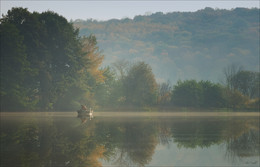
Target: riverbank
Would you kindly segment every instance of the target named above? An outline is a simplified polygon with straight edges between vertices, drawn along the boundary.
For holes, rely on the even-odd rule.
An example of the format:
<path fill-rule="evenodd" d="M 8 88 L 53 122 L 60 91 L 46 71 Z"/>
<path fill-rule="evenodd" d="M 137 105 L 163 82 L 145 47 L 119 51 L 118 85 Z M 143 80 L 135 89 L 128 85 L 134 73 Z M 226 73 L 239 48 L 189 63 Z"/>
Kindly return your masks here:
<path fill-rule="evenodd" d="M 186 107 L 179 107 L 167 106 L 141 107 L 132 106 L 129 106 L 125 107 L 104 107 L 106 108 L 100 107 L 96 108 L 96 110 L 104 112 L 144 112 L 142 111 L 149 112 L 259 112 L 259 108 L 212 108 Z"/>
<path fill-rule="evenodd" d="M 147 112 L 143 111 L 139 112 L 101 112 L 97 111 L 95 112 L 94 113 L 94 117 L 224 117 L 228 116 L 237 117 L 259 117 L 260 113 L 258 112 Z M 0 116 L 3 117 L 76 117 L 78 113 L 74 112 L 0 112 Z"/>

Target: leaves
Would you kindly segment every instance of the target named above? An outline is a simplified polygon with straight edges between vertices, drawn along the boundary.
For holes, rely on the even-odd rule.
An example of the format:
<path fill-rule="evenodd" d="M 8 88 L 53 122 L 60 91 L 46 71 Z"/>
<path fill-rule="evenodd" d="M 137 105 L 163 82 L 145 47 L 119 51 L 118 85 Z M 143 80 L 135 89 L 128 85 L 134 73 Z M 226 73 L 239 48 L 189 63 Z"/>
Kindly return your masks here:
<path fill-rule="evenodd" d="M 128 72 L 127 76 L 124 78 L 123 82 L 124 92 L 125 90 L 126 102 L 129 104 L 140 106 L 144 106 L 148 105 L 149 106 L 153 104 L 155 104 L 156 100 L 157 86 L 154 75 L 152 71 L 151 67 L 143 62 L 138 62 L 132 66 Z"/>
<path fill-rule="evenodd" d="M 41 13 L 30 13 L 27 9 L 19 8 L 14 8 L 8 11 L 8 14 L 1 19 L 1 79 L 3 87 L 1 87 L 1 98 L 3 101 L 4 109 L 9 110 L 17 110 L 37 108 L 43 110 L 59 109 L 64 103 L 72 100 L 63 96 L 69 95 L 68 91 L 72 90 L 76 88 L 81 89 L 77 97 L 92 91 L 97 83 L 104 82 L 103 71 L 99 69 L 103 60 L 103 56 L 98 49 L 96 39 L 93 35 L 81 38 L 78 35 L 78 30 L 73 27 L 65 18 L 53 12 L 49 11 Z M 16 105 L 10 105 L 11 101 Z"/>

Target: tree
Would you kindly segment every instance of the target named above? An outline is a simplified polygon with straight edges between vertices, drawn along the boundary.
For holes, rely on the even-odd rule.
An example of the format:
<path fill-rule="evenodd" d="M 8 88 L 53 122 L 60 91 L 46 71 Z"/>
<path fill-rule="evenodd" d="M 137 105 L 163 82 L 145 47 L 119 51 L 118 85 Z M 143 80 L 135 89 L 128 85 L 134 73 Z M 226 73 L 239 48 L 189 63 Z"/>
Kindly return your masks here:
<path fill-rule="evenodd" d="M 202 106 L 205 107 L 224 107 L 225 105 L 224 88 L 221 87 L 221 85 L 212 83 L 209 81 L 201 81 L 198 83 L 202 88 L 202 101 Z"/>
<path fill-rule="evenodd" d="M 170 85 L 170 81 L 166 82 L 161 84 L 159 84 L 158 88 L 159 86 L 158 91 L 158 104 L 162 105 L 166 105 L 170 102 L 171 98 L 171 89 L 172 89 Z"/>
<path fill-rule="evenodd" d="M 225 95 L 226 101 L 228 106 L 232 108 L 243 108 L 247 106 L 247 107 L 251 108 L 251 107 L 256 109 L 259 108 L 259 94 L 260 76 L 259 72 L 256 72 L 243 70 L 243 68 L 233 64 L 224 69 L 227 90 L 225 91 Z"/>
<path fill-rule="evenodd" d="M 247 96 L 251 98 L 259 98 L 259 92 L 260 74 L 259 72 L 245 71 L 243 70 L 238 72 L 233 76 L 232 81 L 235 89 L 241 92 L 242 94 Z"/>
<path fill-rule="evenodd" d="M 172 92 L 172 103 L 177 106 L 190 107 L 197 107 L 201 106 L 202 102 L 202 87 L 194 80 L 188 80 L 184 81 L 178 81 L 174 88 Z"/>
<path fill-rule="evenodd" d="M 118 60 L 112 64 L 115 69 L 119 74 L 119 77 L 117 78 L 121 79 L 125 77 L 130 64 L 129 62 L 123 59 L 119 60 Z"/>
<path fill-rule="evenodd" d="M 59 97 L 63 96 L 64 93 L 77 79 L 75 75 L 81 65 L 82 54 L 81 53 L 81 47 L 78 35 L 78 31 L 73 28 L 72 24 L 68 23 L 65 18 L 55 13 L 49 11 L 43 13 L 38 16 L 39 21 L 44 28 L 45 26 L 46 35 L 39 39 L 43 44 L 42 48 L 45 52 L 41 55 L 37 55 L 34 59 L 39 66 L 39 74 L 37 79 L 40 83 L 40 95 L 41 99 L 40 108 L 45 109 L 52 109 Z"/>
<path fill-rule="evenodd" d="M 235 109 L 244 108 L 246 107 L 246 103 L 249 99 L 248 97 L 243 95 L 242 93 L 237 90 L 235 90 L 231 91 L 230 89 L 226 89 L 225 94 L 225 96 L 224 94 L 226 100 L 225 100 L 227 104 L 227 107 Z"/>
<path fill-rule="evenodd" d="M 84 72 L 87 72 L 91 75 L 89 76 L 93 76 L 95 83 L 97 83 L 104 82 L 105 76 L 104 78 L 103 73 L 104 71 L 100 69 L 100 67 L 103 61 L 104 57 L 104 56 L 99 49 L 99 48 L 97 45 L 97 41 L 95 36 L 93 35 L 89 35 L 91 36 L 85 37 L 85 36 L 81 38 L 81 42 L 83 55 L 83 60 L 85 61 L 83 65 L 84 65 L 82 69 L 80 70 L 88 70 Z"/>
<path fill-rule="evenodd" d="M 224 88 L 222 88 L 219 84 L 215 84 L 209 81 L 202 81 L 198 82 L 194 80 L 188 80 L 184 81 L 179 81 L 172 91 L 172 103 L 177 106 L 188 107 L 224 107 L 226 103 Z"/>
<path fill-rule="evenodd" d="M 60 109 L 62 105 L 67 102 L 71 102 L 72 97 L 80 95 L 81 99 L 76 99 L 82 102 L 86 102 L 86 98 L 91 99 L 96 84 L 104 81 L 103 71 L 99 69 L 103 59 L 103 56 L 98 49 L 95 36 L 91 35 L 87 37 L 80 38 L 77 29 L 63 17 L 53 12 L 49 11 L 41 13 L 30 13 L 27 9 L 19 8 L 12 8 L 1 20 L 1 59 L 7 64 L 1 67 L 1 84 L 5 85 L 9 84 L 8 78 L 12 77 L 16 81 L 12 81 L 13 87 L 2 87 L 7 89 L 1 91 L 1 96 L 2 100 L 11 102 L 15 100 L 19 103 L 30 103 L 29 106 L 37 103 L 37 108 L 43 110 L 56 109 Z M 17 106 L 13 105 L 12 107 L 21 109 Z M 15 74 L 12 76 L 7 76 L 11 73 Z M 14 70 L 9 67 L 15 66 Z M 13 91 L 13 96 L 9 93 Z M 70 99 L 66 97 L 71 96 Z"/>
<path fill-rule="evenodd" d="M 27 87 L 25 78 L 28 76 L 32 76 L 34 72 L 30 68 L 30 64 L 27 58 L 26 47 L 23 42 L 24 39 L 20 32 L 13 24 L 7 23 L 3 24 L 3 22 L 0 26 L 1 51 L 0 57 L 1 59 L 1 69 L 0 73 L 1 85 L 1 110 L 23 110 L 27 108 L 34 108 L 37 101 L 37 99 L 31 95 L 34 90 L 29 87 Z"/>
<path fill-rule="evenodd" d="M 235 75 L 241 71 L 243 70 L 242 66 L 238 66 L 234 64 L 232 64 L 230 65 L 223 69 L 225 70 L 223 70 L 225 77 L 225 83 L 228 89 L 233 90 L 234 90 L 234 82 L 233 80 Z"/>
<path fill-rule="evenodd" d="M 1 20 L 3 25 L 10 24 L 17 28 L 19 30 L 19 34 L 24 39 L 22 42 L 27 47 L 25 51 L 27 55 L 26 60 L 29 62 L 30 68 L 36 71 L 34 76 L 26 76 L 20 75 L 30 87 L 34 89 L 34 96 L 38 97 L 39 101 L 38 105 L 40 109 L 52 109 L 54 104 L 57 100 L 73 82 L 74 78 L 73 74 L 76 72 L 79 65 L 81 55 L 78 35 L 78 31 L 73 28 L 72 24 L 68 23 L 66 19 L 53 12 L 48 11 L 41 14 L 28 12 L 27 9 L 19 8 L 14 8 L 9 10 L 7 15 Z"/>
<path fill-rule="evenodd" d="M 117 92 L 120 92 L 121 90 L 119 86 L 118 85 L 116 78 L 116 73 L 110 68 L 108 67 L 103 70 L 104 72 L 103 74 L 105 78 L 104 81 L 104 82 L 97 84 L 97 86 L 95 89 L 95 100 L 96 100 L 98 105 L 104 107 L 113 107 L 117 105 L 117 101 L 118 97 L 119 97 Z"/>
<path fill-rule="evenodd" d="M 81 53 L 81 57 L 79 57 L 80 62 L 76 72 L 72 73 L 74 74 L 75 82 L 68 88 L 63 97 L 59 99 L 56 105 L 55 104 L 56 109 L 69 110 L 74 110 L 78 108 L 82 104 L 86 104 L 93 107 L 96 105 L 97 100 L 102 100 L 95 97 L 99 97 L 94 95 L 100 93 L 100 89 L 104 83 L 107 79 L 104 75 L 106 71 L 105 69 L 100 69 L 100 67 L 104 57 L 101 53 L 97 45 L 96 37 L 93 34 L 87 37 L 83 37 L 80 39 Z M 109 75 L 106 77 L 110 77 Z"/>
<path fill-rule="evenodd" d="M 140 106 L 144 106 L 148 105 L 149 106 L 155 104 L 156 100 L 157 84 L 153 73 L 151 67 L 143 62 L 138 62 L 131 67 L 127 75 L 123 81 L 123 85 L 126 98 L 126 103 L 132 105 Z"/>

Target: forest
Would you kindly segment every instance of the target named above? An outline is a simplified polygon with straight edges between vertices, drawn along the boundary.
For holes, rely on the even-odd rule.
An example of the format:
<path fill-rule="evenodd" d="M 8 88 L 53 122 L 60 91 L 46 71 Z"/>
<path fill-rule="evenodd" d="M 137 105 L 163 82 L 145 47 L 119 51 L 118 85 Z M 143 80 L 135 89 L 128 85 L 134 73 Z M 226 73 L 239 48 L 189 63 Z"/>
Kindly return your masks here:
<path fill-rule="evenodd" d="M 82 35 L 82 29 L 75 28 L 75 23 L 67 21 L 63 16 L 51 11 L 40 13 L 35 12 L 31 13 L 25 8 L 12 8 L 0 21 L 1 55 L 1 111 L 76 111 L 82 103 L 99 110 L 123 111 L 128 110 L 146 111 L 167 109 L 176 111 L 183 108 L 202 109 L 236 109 L 259 110 L 259 79 L 260 75 L 258 71 L 245 69 L 233 63 L 217 70 L 223 73 L 224 84 L 220 84 L 209 80 L 196 79 L 196 76 L 181 80 L 180 78 L 173 86 L 170 81 L 160 83 L 153 72 L 154 68 L 151 61 L 119 59 L 107 65 L 104 61 L 114 55 L 102 51 L 104 46 L 99 44 L 99 33 L 94 33 L 90 30 L 83 29 L 89 35 Z M 248 26 L 252 32 L 244 37 L 251 42 L 241 48 L 246 54 L 242 56 L 246 59 L 251 57 L 253 70 L 257 66 L 255 60 L 259 53 L 256 49 L 257 42 L 255 38 L 259 32 L 258 21 L 252 19 L 252 28 L 250 20 Z M 135 16 L 134 22 L 147 18 L 153 17 L 162 15 L 158 13 L 150 16 Z M 166 70 L 162 68 L 166 72 L 170 72 L 172 77 L 178 78 L 174 69 Z M 163 37 L 161 33 L 148 36 L 156 39 Z M 114 35 L 124 38 L 120 33 L 127 35 L 127 33 L 118 31 Z M 181 27 L 170 26 L 165 25 L 165 29 L 171 27 L 179 31 Z M 179 33 L 173 34 L 187 39 L 187 35 Z M 88 27 L 88 23 L 101 24 L 94 21 L 87 21 L 84 26 Z M 249 16 L 258 10 L 247 10 Z M 183 59 L 181 65 L 190 63 Z M 148 45 L 154 39 L 146 39 Z M 195 26 L 192 22 L 187 20 L 187 24 Z M 174 41 L 175 37 L 168 39 L 170 43 Z M 212 32 L 219 34 L 214 29 L 208 28 Z M 160 19 L 162 21 L 158 25 L 164 24 L 166 20 Z M 190 56 L 187 52 L 183 52 L 182 55 Z M 214 52 L 213 47 L 206 52 Z M 223 60 L 220 56 L 214 60 Z M 209 40 L 215 41 L 216 39 L 209 37 Z M 201 16 L 202 21 L 208 19 Z M 109 33 L 109 29 L 101 31 Z M 144 29 L 148 24 L 142 24 Z M 119 50 L 122 56 L 127 56 Z M 194 42 L 198 45 L 203 46 L 203 44 Z M 129 39 L 133 38 L 130 32 Z M 115 52 L 119 49 L 112 48 Z M 95 27 L 96 31 L 101 30 Z M 162 47 L 158 42 L 157 46 Z M 210 71 L 204 68 L 205 72 Z M 116 40 L 112 38 L 107 40 Z M 212 65 L 202 62 L 206 65 Z M 182 49 L 177 52 L 181 53 Z"/>
<path fill-rule="evenodd" d="M 179 80 L 193 79 L 200 80 L 209 80 L 213 82 L 219 82 L 224 77 L 222 70 L 232 63 L 239 65 L 250 71 L 259 71 L 259 9 L 255 8 L 250 9 L 244 8 L 236 8 L 231 10 L 219 9 L 213 9 L 208 7 L 194 12 L 177 12 L 165 13 L 159 12 L 148 15 L 140 15 L 136 16 L 132 19 L 126 18 L 120 20 L 114 19 L 106 21 L 99 21 L 91 19 L 85 20 L 72 20 L 73 25 L 79 29 L 79 34 L 87 36 L 94 33 L 97 38 L 98 45 L 106 56 L 103 63 L 106 66 L 118 60 L 125 59 L 132 62 L 143 61 L 151 65 L 157 81 L 164 82 L 170 80 L 174 85 Z"/>

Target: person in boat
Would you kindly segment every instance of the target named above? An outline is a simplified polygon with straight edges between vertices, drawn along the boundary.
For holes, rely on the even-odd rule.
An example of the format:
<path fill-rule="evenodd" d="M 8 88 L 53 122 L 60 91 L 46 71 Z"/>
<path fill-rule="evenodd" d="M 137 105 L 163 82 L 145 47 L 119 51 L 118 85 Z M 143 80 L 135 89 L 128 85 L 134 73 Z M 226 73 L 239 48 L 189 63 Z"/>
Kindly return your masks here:
<path fill-rule="evenodd" d="M 87 111 L 87 107 L 85 105 L 81 105 L 81 110 L 86 111 Z"/>

